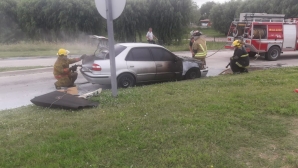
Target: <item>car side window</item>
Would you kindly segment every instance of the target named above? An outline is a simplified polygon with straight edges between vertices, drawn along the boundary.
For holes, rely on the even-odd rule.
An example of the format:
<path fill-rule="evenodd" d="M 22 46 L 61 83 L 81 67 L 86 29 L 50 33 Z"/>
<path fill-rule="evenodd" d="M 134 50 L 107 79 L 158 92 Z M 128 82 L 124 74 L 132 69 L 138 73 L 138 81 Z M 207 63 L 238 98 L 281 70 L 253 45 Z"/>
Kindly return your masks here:
<path fill-rule="evenodd" d="M 162 61 L 163 59 L 163 51 L 159 48 L 153 48 L 149 49 L 151 50 L 154 60 L 155 61 Z"/>
<path fill-rule="evenodd" d="M 173 61 L 174 59 L 174 57 L 172 53 L 164 49 L 160 48 L 152 48 L 150 49 L 153 55 L 154 60 L 157 61 Z"/>
<path fill-rule="evenodd" d="M 174 57 L 172 53 L 168 51 L 163 49 L 164 51 L 164 58 L 162 58 L 166 61 L 174 61 Z"/>
<path fill-rule="evenodd" d="M 134 48 L 132 49 L 131 49 L 126 58 L 126 61 L 153 61 L 152 57 L 151 56 L 150 51 L 146 48 Z"/>

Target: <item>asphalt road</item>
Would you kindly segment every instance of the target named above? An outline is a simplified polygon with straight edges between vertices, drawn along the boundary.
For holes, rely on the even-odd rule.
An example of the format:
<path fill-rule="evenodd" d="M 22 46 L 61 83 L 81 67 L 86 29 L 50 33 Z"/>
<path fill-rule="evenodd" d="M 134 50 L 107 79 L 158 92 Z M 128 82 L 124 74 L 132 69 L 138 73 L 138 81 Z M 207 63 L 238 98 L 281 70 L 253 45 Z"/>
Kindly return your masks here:
<path fill-rule="evenodd" d="M 18 71 L 10 72 L 6 72 L 0 73 L 0 110 L 15 108 L 31 104 L 30 99 L 35 97 L 55 90 L 54 85 L 55 80 L 52 74 L 52 67 L 57 57 L 44 57 L 42 58 L 24 58 L 4 59 L 0 60 L 1 67 L 8 67 L 31 66 L 50 66 L 50 67 L 32 70 Z M 206 62 L 209 69 L 208 76 L 216 76 L 227 68 L 225 68 L 229 61 L 229 57 L 234 53 L 229 50 L 224 50 L 217 53 L 212 56 L 207 58 Z M 267 61 L 262 58 L 259 58 L 256 60 L 251 59 L 251 65 L 268 66 L 298 66 L 298 52 L 291 52 L 281 56 L 281 58 L 277 61 Z M 80 73 L 76 83 L 80 94 L 85 93 L 101 88 L 106 89 L 110 89 L 110 86 L 106 86 L 94 85 L 89 83 L 83 84 L 87 82 Z M 182 51 L 184 52 L 174 52 L 178 55 L 191 56 L 190 52 Z M 208 57 L 215 52 L 216 51 L 208 51 Z"/>

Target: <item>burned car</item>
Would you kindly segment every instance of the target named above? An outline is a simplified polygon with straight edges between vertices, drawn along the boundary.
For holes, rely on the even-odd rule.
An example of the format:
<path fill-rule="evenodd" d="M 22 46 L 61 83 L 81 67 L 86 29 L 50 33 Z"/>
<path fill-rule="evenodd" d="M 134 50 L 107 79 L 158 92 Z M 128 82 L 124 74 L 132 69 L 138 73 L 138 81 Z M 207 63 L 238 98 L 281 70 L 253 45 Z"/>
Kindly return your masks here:
<path fill-rule="evenodd" d="M 188 57 L 177 56 L 162 46 L 153 44 L 141 43 L 119 43 L 114 46 L 115 52 L 116 71 L 118 86 L 119 87 L 127 88 L 139 83 L 170 81 L 186 79 L 193 79 L 207 76 L 208 69 L 204 67 L 201 61 Z M 107 47 L 103 47 L 100 45 L 94 55 L 85 57 L 82 61 L 82 68 L 80 69 L 81 73 L 89 82 L 94 84 L 109 85 L 111 84 L 111 76 L 109 54 Z M 102 37 L 95 36 L 100 42 L 107 40 Z"/>

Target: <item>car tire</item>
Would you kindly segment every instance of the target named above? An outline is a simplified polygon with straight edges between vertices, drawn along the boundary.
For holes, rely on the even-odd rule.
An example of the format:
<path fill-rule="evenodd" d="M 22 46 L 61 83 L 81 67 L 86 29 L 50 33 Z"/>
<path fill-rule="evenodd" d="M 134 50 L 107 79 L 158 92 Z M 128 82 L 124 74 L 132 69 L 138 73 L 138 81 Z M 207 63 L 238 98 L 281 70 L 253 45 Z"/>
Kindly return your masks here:
<path fill-rule="evenodd" d="M 190 69 L 186 74 L 186 79 L 193 79 L 201 77 L 200 76 L 200 71 L 197 69 Z"/>
<path fill-rule="evenodd" d="M 128 73 L 123 73 L 125 74 L 121 74 L 117 79 L 118 87 L 125 88 L 131 87 L 135 86 L 135 79 L 133 75 Z"/>
<path fill-rule="evenodd" d="M 280 48 L 276 46 L 272 46 L 267 53 L 266 52 L 265 58 L 270 61 L 276 61 L 279 57 L 281 53 L 281 52 Z"/>

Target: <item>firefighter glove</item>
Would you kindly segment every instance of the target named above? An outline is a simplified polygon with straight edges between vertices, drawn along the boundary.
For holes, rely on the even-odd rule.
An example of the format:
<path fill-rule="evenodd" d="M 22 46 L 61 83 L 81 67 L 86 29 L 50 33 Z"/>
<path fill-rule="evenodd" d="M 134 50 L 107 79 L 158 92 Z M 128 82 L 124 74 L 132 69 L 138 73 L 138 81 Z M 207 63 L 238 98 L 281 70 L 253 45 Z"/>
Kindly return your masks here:
<path fill-rule="evenodd" d="M 71 72 L 72 70 L 73 72 L 77 70 L 77 65 L 73 65 L 73 66 L 69 68 Z"/>

